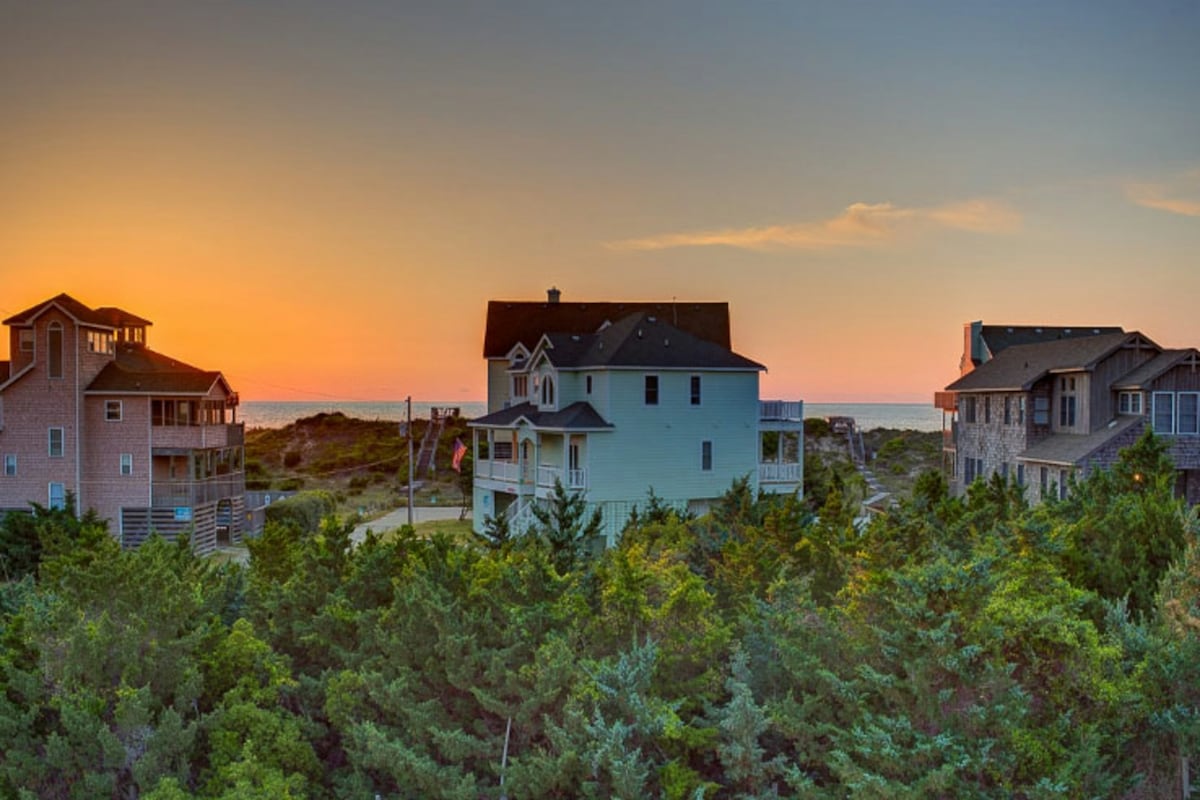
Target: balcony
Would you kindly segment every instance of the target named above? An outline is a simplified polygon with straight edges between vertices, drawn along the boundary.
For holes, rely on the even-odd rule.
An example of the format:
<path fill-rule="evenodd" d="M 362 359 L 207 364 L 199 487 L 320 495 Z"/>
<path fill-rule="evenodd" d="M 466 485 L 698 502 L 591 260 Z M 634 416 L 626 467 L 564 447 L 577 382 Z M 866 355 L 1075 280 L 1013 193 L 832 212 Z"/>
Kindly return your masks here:
<path fill-rule="evenodd" d="M 155 425 L 151 427 L 152 446 L 159 448 L 189 449 L 231 447 L 244 445 L 244 423 L 239 423 L 209 425 Z"/>
<path fill-rule="evenodd" d="M 153 481 L 151 487 L 152 507 L 195 507 L 244 494 L 244 476 L 240 473 L 231 473 L 203 480 L 189 481 Z"/>
<path fill-rule="evenodd" d="M 479 478 L 490 479 L 505 482 L 518 483 L 520 479 L 519 465 L 515 462 L 507 461 L 499 461 L 488 459 L 482 459 L 475 462 L 475 476 Z"/>
<path fill-rule="evenodd" d="M 782 483 L 799 483 L 802 479 L 802 464 L 796 463 L 782 463 L 768 462 L 759 464 L 759 484 Z"/>
<path fill-rule="evenodd" d="M 760 400 L 760 420 L 785 421 L 803 421 L 803 401 Z"/>
<path fill-rule="evenodd" d="M 537 486 L 547 488 L 552 488 L 556 480 L 562 482 L 565 488 L 576 490 L 582 490 L 587 488 L 587 471 L 582 469 L 574 469 L 564 470 L 559 466 L 553 466 L 539 465 L 537 472 Z"/>

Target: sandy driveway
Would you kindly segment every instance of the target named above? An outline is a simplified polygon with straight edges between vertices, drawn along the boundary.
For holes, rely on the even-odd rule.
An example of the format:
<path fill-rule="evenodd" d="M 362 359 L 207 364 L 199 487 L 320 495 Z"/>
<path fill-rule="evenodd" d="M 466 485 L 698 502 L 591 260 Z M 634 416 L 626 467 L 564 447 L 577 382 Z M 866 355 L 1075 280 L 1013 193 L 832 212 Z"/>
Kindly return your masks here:
<path fill-rule="evenodd" d="M 401 508 L 393 511 L 377 519 L 361 524 L 355 528 L 351 535 L 351 539 L 354 544 L 360 543 L 365 537 L 368 529 L 381 533 L 401 528 L 408 523 L 408 508 Z M 461 506 L 413 506 L 413 522 L 417 523 L 431 520 L 458 519 L 461 513 Z M 470 519 L 469 509 L 466 518 Z"/>

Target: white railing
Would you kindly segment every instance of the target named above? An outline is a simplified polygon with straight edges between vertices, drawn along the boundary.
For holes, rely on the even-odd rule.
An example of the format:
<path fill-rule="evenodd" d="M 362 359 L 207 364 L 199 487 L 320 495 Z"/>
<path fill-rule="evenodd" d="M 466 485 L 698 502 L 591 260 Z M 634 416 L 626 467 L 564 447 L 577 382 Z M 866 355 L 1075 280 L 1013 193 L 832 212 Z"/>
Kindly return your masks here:
<path fill-rule="evenodd" d="M 536 518 L 532 511 L 533 503 L 517 498 L 506 510 L 504 514 L 508 522 L 510 534 L 520 535 L 525 533 L 536 524 Z"/>
<path fill-rule="evenodd" d="M 486 478 L 515 483 L 519 481 L 519 465 L 513 462 L 482 459 L 476 462 L 475 473 L 477 477 Z"/>
<path fill-rule="evenodd" d="M 587 471 L 583 469 L 571 469 L 565 470 L 557 466 L 539 465 L 537 473 L 537 486 L 542 487 L 553 487 L 556 480 L 564 483 L 565 488 L 574 489 L 587 489 Z"/>
<path fill-rule="evenodd" d="M 539 465 L 537 469 L 537 485 L 541 487 L 550 487 L 554 486 L 556 479 L 562 481 L 562 471 L 560 467 Z"/>
<path fill-rule="evenodd" d="M 803 420 L 803 401 L 760 400 L 760 419 L 775 420 Z"/>
<path fill-rule="evenodd" d="M 759 463 L 759 482 L 797 482 L 801 479 L 802 471 L 802 465 L 798 463 Z"/>

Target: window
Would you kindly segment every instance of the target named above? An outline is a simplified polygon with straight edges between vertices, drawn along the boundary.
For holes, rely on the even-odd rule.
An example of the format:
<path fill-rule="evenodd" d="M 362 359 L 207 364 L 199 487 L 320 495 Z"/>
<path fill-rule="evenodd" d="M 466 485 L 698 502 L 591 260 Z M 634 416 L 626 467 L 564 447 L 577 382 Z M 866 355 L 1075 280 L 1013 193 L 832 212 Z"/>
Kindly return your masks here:
<path fill-rule="evenodd" d="M 527 397 L 528 393 L 528 375 L 517 375 L 513 377 L 513 387 L 512 394 L 515 399 L 523 399 Z"/>
<path fill-rule="evenodd" d="M 1040 487 L 1041 497 L 1046 498 L 1047 494 L 1049 482 L 1049 469 L 1046 467 L 1040 467 Z"/>
<path fill-rule="evenodd" d="M 119 400 L 107 400 L 105 403 L 105 417 L 106 421 L 121 421 L 123 414 L 123 403 Z"/>
<path fill-rule="evenodd" d="M 120 456 L 120 475 L 129 476 L 133 474 L 133 457 L 131 453 L 122 453 Z"/>
<path fill-rule="evenodd" d="M 88 351 L 92 353 L 110 354 L 114 352 L 113 337 L 112 333 L 91 330 L 87 332 L 87 341 Z"/>
<path fill-rule="evenodd" d="M 494 452 L 493 456 L 496 461 L 506 461 L 511 462 L 513 459 L 513 445 L 510 439 L 509 441 L 494 441 Z"/>
<path fill-rule="evenodd" d="M 64 457 L 64 429 L 61 427 L 50 427 L 48 433 L 48 455 L 51 457 Z"/>
<path fill-rule="evenodd" d="M 63 378 L 63 329 L 59 323 L 53 323 L 49 326 L 48 335 L 48 369 L 50 378 Z"/>
<path fill-rule="evenodd" d="M 587 375 L 585 378 L 585 390 L 588 395 L 592 394 L 593 382 L 593 376 Z"/>
<path fill-rule="evenodd" d="M 697 375 L 693 375 L 690 379 L 690 405 L 697 406 L 701 405 L 701 376 Z"/>
<path fill-rule="evenodd" d="M 645 405 L 658 405 L 659 401 L 659 379 L 657 375 L 646 375 L 644 379 L 644 399 Z"/>
<path fill-rule="evenodd" d="M 1050 425 L 1050 397 L 1041 396 L 1034 398 L 1033 425 Z"/>
<path fill-rule="evenodd" d="M 964 406 L 963 413 L 964 421 L 967 423 L 975 423 L 977 418 L 976 407 L 976 399 L 974 396 L 970 396 L 963 399 Z"/>
<path fill-rule="evenodd" d="M 1120 414 L 1139 415 L 1143 413 L 1142 408 L 1142 394 L 1139 392 L 1120 392 L 1118 396 L 1118 411 Z"/>
<path fill-rule="evenodd" d="M 1012 408 L 1011 397 L 1006 395 L 1003 402 L 1003 420 L 1005 425 L 1012 425 Z"/>
<path fill-rule="evenodd" d="M 65 484 L 58 482 L 50 482 L 48 489 L 48 508 L 52 510 L 61 510 L 66 508 Z"/>
<path fill-rule="evenodd" d="M 1025 424 L 1026 414 L 1026 398 L 1022 396 L 1018 398 L 1017 420 L 1017 424 L 1022 426 Z"/>
<path fill-rule="evenodd" d="M 704 471 L 712 471 L 712 441 L 702 441 L 701 468 Z"/>
<path fill-rule="evenodd" d="M 16 454 L 5 454 L 4 459 L 4 474 L 7 476 L 15 476 L 17 473 L 17 458 Z"/>
<path fill-rule="evenodd" d="M 1174 394 L 1167 392 L 1155 392 L 1152 397 L 1153 405 L 1152 424 L 1155 433 L 1170 434 L 1174 432 Z"/>
<path fill-rule="evenodd" d="M 991 420 L 991 408 L 990 397 L 985 397 L 983 405 L 984 405 L 984 420 L 985 424 L 990 424 Z"/>
<path fill-rule="evenodd" d="M 19 350 L 24 353 L 34 353 L 34 329 L 22 329 L 19 333 Z"/>
<path fill-rule="evenodd" d="M 1200 418 L 1198 404 L 1200 394 L 1193 392 L 1180 392 L 1177 396 L 1178 413 L 1177 424 L 1177 433 L 1183 435 L 1195 435 L 1200 434 Z"/>
<path fill-rule="evenodd" d="M 552 377 L 548 375 L 543 378 L 541 385 L 541 404 L 545 406 L 550 406 L 554 405 L 554 382 Z"/>
<path fill-rule="evenodd" d="M 1017 485 L 1023 487 L 1025 484 L 1025 468 L 1024 464 L 1018 463 L 1017 468 L 1016 477 Z"/>
<path fill-rule="evenodd" d="M 1059 483 L 1058 487 L 1059 491 L 1059 499 L 1066 499 L 1067 495 L 1068 473 L 1066 469 L 1059 469 Z"/>
<path fill-rule="evenodd" d="M 1008 462 L 1002 462 L 1000 466 L 1000 474 L 1003 479 L 1007 482 L 1009 474 L 1009 466 Z"/>
<path fill-rule="evenodd" d="M 1073 395 L 1064 395 L 1060 397 L 1060 419 L 1059 423 L 1060 427 L 1074 427 L 1076 423 L 1076 397 Z"/>
<path fill-rule="evenodd" d="M 964 461 L 964 485 L 968 485 L 974 482 L 978 478 L 983 477 L 984 466 L 982 458 L 966 457 Z"/>

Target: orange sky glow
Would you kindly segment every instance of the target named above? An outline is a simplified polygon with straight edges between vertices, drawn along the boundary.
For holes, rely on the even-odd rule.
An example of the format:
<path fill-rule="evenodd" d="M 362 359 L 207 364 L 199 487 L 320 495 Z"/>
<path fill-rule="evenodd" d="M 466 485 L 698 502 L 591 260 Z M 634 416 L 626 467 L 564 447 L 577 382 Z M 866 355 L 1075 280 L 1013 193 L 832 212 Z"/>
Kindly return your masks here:
<path fill-rule="evenodd" d="M 119 3 L 54 11 L 34 3 L 12 15 L 0 37 L 0 312 L 7 316 L 63 291 L 92 306 L 116 305 L 153 321 L 149 346 L 200 367 L 221 370 L 246 400 L 483 400 L 486 392 L 481 346 L 488 299 L 540 300 L 555 285 L 567 300 L 729 301 L 735 350 L 767 365 L 762 397 L 832 401 L 926 402 L 956 375 L 964 322 L 1124 326 L 1167 346 L 1200 346 L 1192 299 L 1200 290 L 1200 10 L 1164 5 L 1135 10 L 955 7 L 938 12 L 891 3 L 866 16 L 833 6 L 715 5 L 681 19 L 663 9 L 545 6 L 502 11 L 443 4 L 421 9 L 354 1 L 299 13 L 282 4 L 161 6 Z"/>

